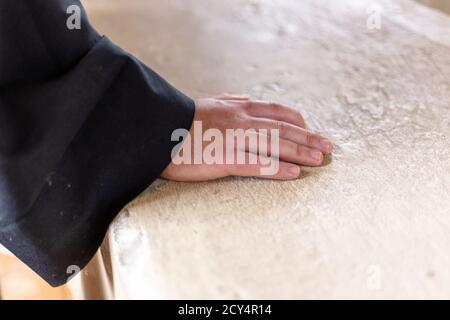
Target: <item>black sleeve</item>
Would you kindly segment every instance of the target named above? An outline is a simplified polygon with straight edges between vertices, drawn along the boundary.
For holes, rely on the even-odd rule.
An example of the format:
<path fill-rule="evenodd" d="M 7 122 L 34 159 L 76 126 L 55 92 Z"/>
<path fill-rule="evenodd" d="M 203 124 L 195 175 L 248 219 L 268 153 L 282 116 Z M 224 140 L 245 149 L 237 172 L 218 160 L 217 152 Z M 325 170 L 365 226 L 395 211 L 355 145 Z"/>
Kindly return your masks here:
<path fill-rule="evenodd" d="M 80 2 L 75 0 L 0 0 L 0 242 L 53 286 L 63 285 L 72 274 L 73 266 L 84 267 L 95 253 L 102 241 L 109 224 L 122 207 L 141 192 L 158 177 L 170 161 L 171 150 L 177 142 L 171 142 L 172 131 L 179 128 L 189 129 L 194 115 L 194 103 L 134 57 L 119 48 L 106 38 L 101 36 L 90 26 Z M 67 8 L 76 4 L 82 11 L 81 29 L 69 30 L 66 25 L 68 17 Z"/>

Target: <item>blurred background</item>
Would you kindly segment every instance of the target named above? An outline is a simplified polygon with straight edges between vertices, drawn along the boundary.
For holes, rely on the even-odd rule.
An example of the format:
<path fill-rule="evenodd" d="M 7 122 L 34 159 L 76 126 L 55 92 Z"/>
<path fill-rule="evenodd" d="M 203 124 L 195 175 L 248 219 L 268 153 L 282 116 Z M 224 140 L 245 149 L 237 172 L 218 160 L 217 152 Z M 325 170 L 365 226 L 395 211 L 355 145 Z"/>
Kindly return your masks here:
<path fill-rule="evenodd" d="M 17 259 L 8 253 L 7 251 L 0 247 L 0 299 L 62 299 L 66 300 L 74 298 L 69 288 L 65 286 L 60 288 L 55 289 L 50 287 Z M 416 0 L 422 3 L 429 6 L 450 14 L 450 0 Z M 104 7 L 104 12 L 108 12 L 108 2 L 101 2 Z M 127 1 L 123 0 L 123 5 L 128 6 L 131 4 Z M 198 0 L 198 4 L 204 6 L 206 2 Z M 83 0 L 86 4 L 94 0 Z M 139 26 L 137 27 L 145 28 L 145 26 Z"/>
<path fill-rule="evenodd" d="M 431 7 L 441 10 L 447 13 L 450 13 L 450 0 L 417 0 L 420 2 Z"/>

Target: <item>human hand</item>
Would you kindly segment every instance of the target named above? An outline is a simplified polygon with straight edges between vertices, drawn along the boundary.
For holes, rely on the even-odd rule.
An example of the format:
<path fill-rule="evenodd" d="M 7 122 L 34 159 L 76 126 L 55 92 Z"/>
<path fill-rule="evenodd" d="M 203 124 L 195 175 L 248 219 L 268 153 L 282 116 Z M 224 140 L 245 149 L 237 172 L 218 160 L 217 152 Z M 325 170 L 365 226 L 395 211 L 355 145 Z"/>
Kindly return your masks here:
<path fill-rule="evenodd" d="M 324 137 L 308 130 L 301 114 L 292 108 L 279 104 L 253 100 L 243 96 L 227 96 L 212 98 L 197 99 L 193 126 L 183 142 L 182 149 L 160 176 L 165 179 L 179 181 L 202 181 L 211 180 L 228 176 L 251 176 L 269 179 L 288 180 L 297 179 L 300 175 L 300 165 L 311 166 L 321 166 L 325 155 L 330 154 L 333 148 L 332 143 Z M 231 129 L 235 130 L 240 129 L 247 130 L 247 136 L 244 144 L 239 144 L 236 137 L 227 139 L 227 131 Z M 206 159 L 211 149 L 212 141 L 221 145 L 213 152 L 213 157 L 223 155 L 224 161 L 213 161 Z M 277 170 L 268 174 L 264 172 L 264 168 L 271 162 L 276 162 Z M 195 154 L 199 155 L 196 161 L 186 161 L 180 164 L 180 157 Z M 259 141 L 256 145 L 250 142 L 252 135 Z M 226 156 L 231 153 L 232 162 L 226 160 Z M 245 163 L 237 161 L 239 157 L 245 159 Z M 204 138 L 200 142 L 194 137 Z"/>

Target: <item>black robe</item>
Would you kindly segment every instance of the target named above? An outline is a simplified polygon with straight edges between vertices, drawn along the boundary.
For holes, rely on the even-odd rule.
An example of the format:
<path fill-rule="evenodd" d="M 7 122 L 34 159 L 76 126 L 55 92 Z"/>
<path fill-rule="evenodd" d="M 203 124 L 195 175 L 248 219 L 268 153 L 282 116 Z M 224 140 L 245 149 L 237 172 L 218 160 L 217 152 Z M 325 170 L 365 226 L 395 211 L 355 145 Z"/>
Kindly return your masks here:
<path fill-rule="evenodd" d="M 56 286 L 64 284 L 76 267 L 83 268 L 93 256 L 101 243 L 110 222 L 126 203 L 133 199 L 157 178 L 169 163 L 172 149 L 177 142 L 171 142 L 172 131 L 179 128 L 190 129 L 195 109 L 193 101 L 178 91 L 136 58 L 122 50 L 105 37 L 100 36 L 90 25 L 79 0 L 0 0 L 0 242 L 50 284 Z M 77 5 L 82 11 L 81 29 L 69 29 L 67 7 Z"/>

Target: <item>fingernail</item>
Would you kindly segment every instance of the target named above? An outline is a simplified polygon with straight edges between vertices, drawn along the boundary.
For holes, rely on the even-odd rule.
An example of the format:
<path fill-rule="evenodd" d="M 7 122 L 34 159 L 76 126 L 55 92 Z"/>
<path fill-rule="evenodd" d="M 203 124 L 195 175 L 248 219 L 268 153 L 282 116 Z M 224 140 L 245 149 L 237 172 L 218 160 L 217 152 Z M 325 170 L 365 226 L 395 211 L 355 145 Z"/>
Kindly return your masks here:
<path fill-rule="evenodd" d="M 320 142 L 321 146 L 328 152 L 331 152 L 333 148 L 333 146 L 331 142 L 327 139 L 322 139 Z"/>
<path fill-rule="evenodd" d="M 320 161 L 323 159 L 323 155 L 322 152 L 315 150 L 311 150 L 310 153 L 310 157 L 315 160 Z"/>
<path fill-rule="evenodd" d="M 298 166 L 292 166 L 290 167 L 289 167 L 287 171 L 288 175 L 294 177 L 298 177 L 300 174 L 300 167 Z"/>

